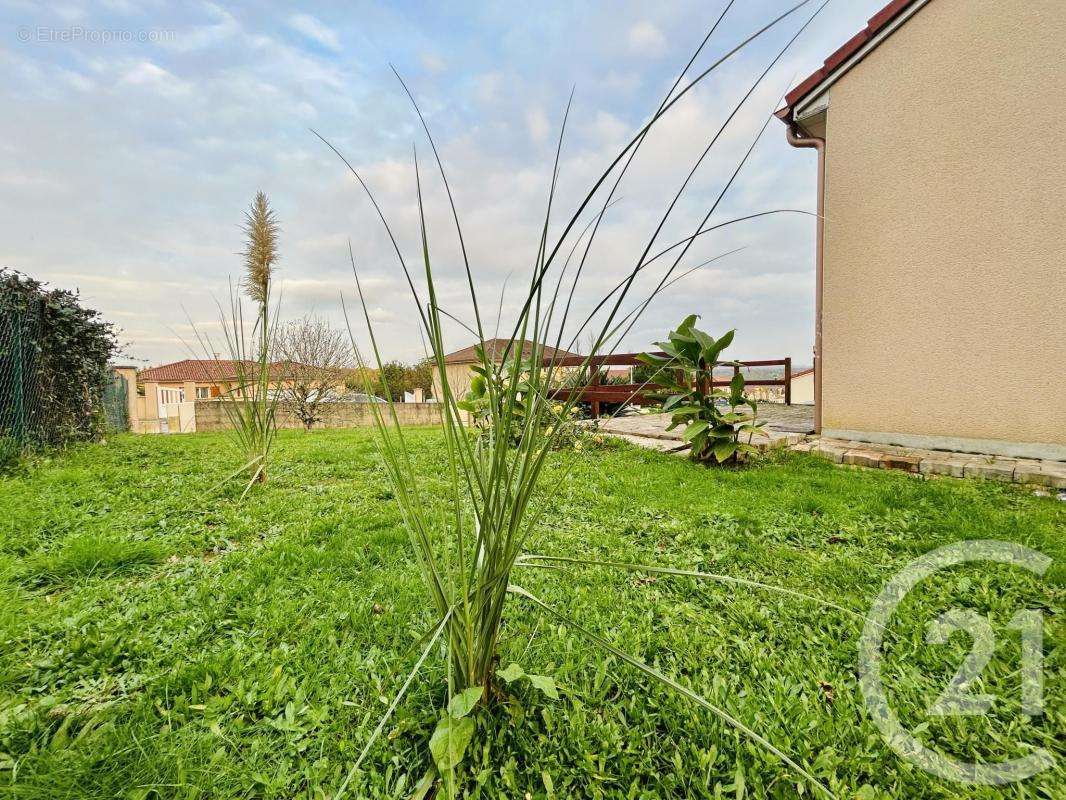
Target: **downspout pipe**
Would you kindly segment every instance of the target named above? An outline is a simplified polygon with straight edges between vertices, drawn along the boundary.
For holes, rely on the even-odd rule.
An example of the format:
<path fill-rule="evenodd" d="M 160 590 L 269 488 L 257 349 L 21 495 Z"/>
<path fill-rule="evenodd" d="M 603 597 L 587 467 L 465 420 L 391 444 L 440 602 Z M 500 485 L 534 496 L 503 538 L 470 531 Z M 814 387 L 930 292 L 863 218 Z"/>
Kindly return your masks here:
<path fill-rule="evenodd" d="M 816 250 L 816 276 L 814 360 L 815 430 L 820 435 L 822 428 L 822 324 L 823 290 L 824 235 L 825 171 L 825 139 L 804 133 L 795 122 L 789 122 L 787 130 L 787 140 L 792 147 L 817 149 L 818 157 Z"/>

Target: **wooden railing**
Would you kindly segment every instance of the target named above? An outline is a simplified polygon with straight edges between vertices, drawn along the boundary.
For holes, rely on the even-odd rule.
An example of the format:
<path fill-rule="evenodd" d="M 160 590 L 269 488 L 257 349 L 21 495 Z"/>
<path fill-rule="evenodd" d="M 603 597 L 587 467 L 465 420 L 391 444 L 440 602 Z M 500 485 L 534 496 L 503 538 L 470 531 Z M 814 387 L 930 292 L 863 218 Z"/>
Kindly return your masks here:
<path fill-rule="evenodd" d="M 634 405 L 651 405 L 661 402 L 663 386 L 656 384 L 601 384 L 600 367 L 617 366 L 636 366 L 641 364 L 636 353 L 586 357 L 581 356 L 548 358 L 543 359 L 545 366 L 552 364 L 558 367 L 579 367 L 587 364 L 596 369 L 588 386 L 580 387 L 551 389 L 550 396 L 564 402 L 577 394 L 577 401 L 591 403 L 593 417 L 599 417 L 601 403 L 626 403 Z M 720 363 L 714 366 L 732 368 L 735 373 L 746 367 L 784 366 L 784 376 L 778 379 L 759 379 L 745 380 L 745 386 L 783 386 L 784 403 L 791 406 L 791 387 L 792 367 L 791 358 Z M 713 379 L 709 385 L 715 387 L 725 387 L 730 385 L 730 379 Z M 658 352 L 652 355 L 667 357 L 666 353 Z"/>

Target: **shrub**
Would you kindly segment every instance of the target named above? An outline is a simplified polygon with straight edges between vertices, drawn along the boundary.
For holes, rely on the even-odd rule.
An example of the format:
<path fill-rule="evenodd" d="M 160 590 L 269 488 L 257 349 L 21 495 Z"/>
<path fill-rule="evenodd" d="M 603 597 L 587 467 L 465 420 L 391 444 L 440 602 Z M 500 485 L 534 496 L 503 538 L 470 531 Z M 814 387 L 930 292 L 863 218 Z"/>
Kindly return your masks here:
<path fill-rule="evenodd" d="M 58 447 L 73 441 L 94 439 L 102 433 L 104 424 L 102 409 L 103 394 L 111 380 L 107 365 L 119 347 L 113 324 L 102 320 L 97 311 L 83 307 L 77 294 L 65 290 L 47 289 L 46 285 L 20 273 L 0 268 L 0 435 L 15 440 L 18 448 L 33 446 Z M 2 449 L 10 455 L 17 446 L 7 442 Z"/>
<path fill-rule="evenodd" d="M 669 430 L 685 425 L 682 437 L 691 446 L 690 457 L 700 463 L 739 463 L 759 451 L 750 442 L 755 435 L 766 436 L 762 428 L 765 423 L 757 421 L 757 402 L 744 394 L 745 379 L 739 370 L 739 362 L 719 362 L 720 355 L 732 342 L 736 331 L 730 330 L 717 340 L 694 327 L 697 315 L 690 315 L 669 335 L 668 341 L 656 343 L 667 356 L 645 353 L 638 357 L 654 370 L 664 394 L 663 411 L 672 414 Z M 727 391 L 713 389 L 714 368 L 723 365 L 737 367 Z"/>

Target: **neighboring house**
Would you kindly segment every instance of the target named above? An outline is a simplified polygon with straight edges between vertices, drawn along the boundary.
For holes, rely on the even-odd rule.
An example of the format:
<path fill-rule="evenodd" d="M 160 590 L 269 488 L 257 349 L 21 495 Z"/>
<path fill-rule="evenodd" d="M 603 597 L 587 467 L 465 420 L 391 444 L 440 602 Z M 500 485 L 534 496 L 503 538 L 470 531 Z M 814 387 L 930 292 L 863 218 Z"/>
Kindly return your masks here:
<path fill-rule="evenodd" d="M 791 389 L 790 394 L 792 405 L 812 405 L 815 401 L 814 391 L 815 385 L 814 372 L 814 368 L 808 368 L 803 370 L 793 373 L 791 377 Z"/>
<path fill-rule="evenodd" d="M 470 367 L 481 363 L 476 354 L 476 344 L 448 354 L 444 357 L 445 369 L 452 395 L 461 400 L 469 389 L 473 374 Z M 498 338 L 485 341 L 485 354 L 493 361 L 498 363 L 507 347 L 508 340 Z M 545 357 L 552 358 L 581 357 L 576 354 L 544 345 L 543 350 Z M 439 374 L 434 371 L 433 398 L 443 398 Z M 523 356 L 527 357 L 532 353 L 533 343 L 526 340 L 523 344 Z"/>
<path fill-rule="evenodd" d="M 823 435 L 876 442 L 1066 460 L 1066 154 L 1054 111 L 1066 94 L 1066 1 L 1047 0 L 894 0 L 788 95 L 779 116 L 788 126 L 790 143 L 819 151 L 819 199 L 815 385 L 817 424 Z"/>
<path fill-rule="evenodd" d="M 228 394 L 239 398 L 243 394 L 238 377 L 240 362 L 229 360 L 199 359 L 186 359 L 181 361 L 142 370 L 136 376 L 138 392 L 143 394 L 143 408 L 139 417 L 144 420 L 172 420 L 180 417 L 181 404 L 198 400 L 216 399 Z M 291 362 L 280 361 L 269 364 L 270 375 L 269 390 L 276 391 L 291 383 L 287 378 L 292 372 Z M 245 375 L 252 374 L 257 367 L 256 362 L 245 362 L 244 367 Z M 344 393 L 344 385 L 330 388 L 339 393 Z"/>
<path fill-rule="evenodd" d="M 147 387 L 152 384 L 157 391 L 167 393 L 177 393 L 181 400 L 208 399 L 220 396 L 224 392 L 229 390 L 229 381 L 236 380 L 236 362 L 226 360 L 196 359 L 186 359 L 181 361 L 140 370 L 137 377 L 139 387 Z M 253 366 L 249 363 L 246 368 Z"/>

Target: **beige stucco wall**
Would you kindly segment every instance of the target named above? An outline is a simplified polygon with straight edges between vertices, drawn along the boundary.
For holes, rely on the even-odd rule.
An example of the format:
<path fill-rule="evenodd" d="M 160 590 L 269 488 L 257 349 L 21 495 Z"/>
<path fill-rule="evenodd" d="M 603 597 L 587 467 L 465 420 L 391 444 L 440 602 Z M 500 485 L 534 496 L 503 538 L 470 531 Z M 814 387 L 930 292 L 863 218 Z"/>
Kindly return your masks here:
<path fill-rule="evenodd" d="M 450 364 L 445 366 L 448 379 L 448 383 L 453 396 L 461 401 L 469 390 L 471 381 L 475 374 L 470 371 L 471 364 Z M 440 376 L 434 371 L 433 380 L 433 398 L 443 398 L 443 393 L 440 383 Z"/>
<path fill-rule="evenodd" d="M 374 407 L 369 403 L 339 402 L 322 404 L 318 409 L 322 420 L 315 424 L 315 428 L 337 428 L 370 427 L 375 426 Z M 225 430 L 232 427 L 222 400 L 201 400 L 195 402 L 195 430 L 199 432 Z M 395 407 L 397 418 L 401 425 L 412 426 L 440 425 L 440 406 L 434 403 L 396 403 Z M 285 402 L 280 402 L 276 413 L 277 427 L 283 429 L 303 428 L 302 424 Z M 377 407 L 385 414 L 387 420 L 391 422 L 391 415 L 384 404 Z"/>
<path fill-rule="evenodd" d="M 934 0 L 830 89 L 827 137 L 822 371 L 823 431 L 899 433 L 973 443 L 1037 443 L 1046 456 L 1066 458 L 1066 139 L 1058 110 L 1066 94 L 1066 3 L 1061 0 Z M 1032 454 L 1033 448 L 1004 447 L 1005 452 Z"/>
<path fill-rule="evenodd" d="M 792 378 L 791 383 L 791 402 L 795 405 L 810 405 L 815 402 L 814 385 L 814 372 L 808 372 Z"/>

